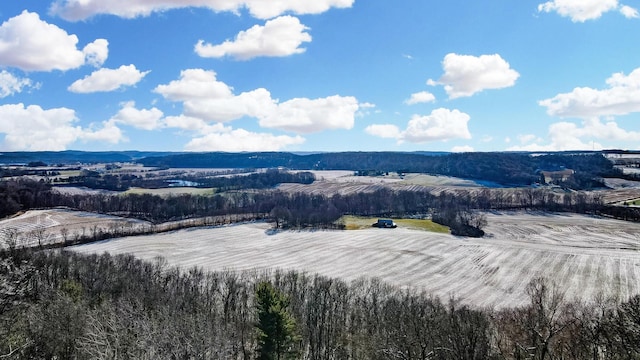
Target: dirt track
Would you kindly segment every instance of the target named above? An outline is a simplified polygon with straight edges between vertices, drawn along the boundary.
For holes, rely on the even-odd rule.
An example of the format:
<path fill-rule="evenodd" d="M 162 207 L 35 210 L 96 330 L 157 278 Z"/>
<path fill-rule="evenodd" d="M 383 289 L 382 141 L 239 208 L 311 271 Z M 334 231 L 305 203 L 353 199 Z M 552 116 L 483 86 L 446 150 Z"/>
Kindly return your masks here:
<path fill-rule="evenodd" d="M 574 215 L 511 214 L 489 214 L 488 237 L 481 239 L 458 238 L 453 236 L 406 229 L 371 229 L 352 231 L 270 232 L 268 224 L 258 223 L 192 230 L 184 230 L 153 236 L 123 238 L 75 247 L 75 251 L 88 253 L 108 251 L 112 253 L 133 253 L 142 258 L 151 259 L 156 256 L 165 256 L 170 263 L 184 267 L 199 266 L 209 270 L 236 269 L 292 268 L 350 280 L 363 276 L 376 277 L 399 286 L 424 289 L 443 298 L 455 295 L 466 303 L 482 306 L 501 306 L 522 304 L 527 301 L 524 289 L 531 279 L 542 276 L 552 279 L 568 292 L 566 296 L 589 300 L 599 293 L 625 298 L 640 291 L 640 224 Z"/>

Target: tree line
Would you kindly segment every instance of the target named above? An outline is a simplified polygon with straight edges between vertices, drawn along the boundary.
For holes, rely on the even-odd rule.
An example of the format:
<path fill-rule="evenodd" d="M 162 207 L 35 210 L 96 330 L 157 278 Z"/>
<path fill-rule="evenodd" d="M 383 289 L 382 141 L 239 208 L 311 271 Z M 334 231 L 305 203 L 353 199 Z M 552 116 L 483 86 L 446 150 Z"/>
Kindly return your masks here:
<path fill-rule="evenodd" d="M 156 223 L 212 216 L 224 216 L 230 214 L 241 214 L 245 218 L 249 217 L 260 218 L 271 217 L 281 227 L 294 228 L 317 227 L 333 227 L 337 219 L 344 215 L 352 215 L 386 217 L 401 217 L 411 215 L 425 215 L 442 214 L 441 218 L 462 219 L 459 215 L 480 210 L 515 210 L 519 209 L 601 214 L 633 220 L 639 216 L 631 208 L 604 206 L 601 195 L 591 192 L 570 192 L 558 193 L 542 188 L 459 190 L 443 191 L 436 195 L 424 190 L 402 190 L 380 189 L 375 191 L 327 196 L 318 194 L 298 193 L 288 193 L 272 189 L 267 190 L 233 191 L 207 196 L 184 194 L 165 197 L 148 194 L 130 194 L 122 196 L 99 194 L 81 194 L 71 195 L 53 191 L 50 185 L 41 181 L 24 180 L 0 181 L 0 216 L 8 216 L 17 212 L 36 208 L 67 207 L 79 210 L 141 219 Z"/>
<path fill-rule="evenodd" d="M 162 258 L 147 263 L 128 255 L 85 255 L 69 252 L 31 252 L 26 249 L 0 252 L 0 357 L 4 359 L 286 359 L 440 359 L 444 360 L 477 359 L 511 360 L 522 359 L 638 359 L 640 355 L 640 296 L 619 300 L 600 297 L 583 303 L 564 298 L 561 289 L 544 279 L 536 279 L 527 286 L 528 303 L 516 307 L 496 309 L 471 308 L 453 298 L 442 300 L 423 292 L 393 287 L 374 279 L 361 279 L 350 283 L 322 276 L 291 271 L 239 272 L 205 272 L 195 268 L 183 270 L 168 266 Z"/>
<path fill-rule="evenodd" d="M 81 186 L 93 189 L 101 189 L 115 191 L 125 191 L 133 187 L 150 189 L 171 187 L 177 183 L 189 183 L 191 187 L 206 188 L 213 188 L 218 192 L 246 189 L 266 189 L 282 183 L 292 183 L 311 184 L 316 179 L 312 172 L 293 172 L 283 171 L 276 169 L 270 169 L 263 172 L 257 172 L 244 175 L 224 176 L 211 176 L 179 175 L 168 179 L 160 177 L 146 176 L 140 176 L 132 174 L 104 174 L 97 171 L 83 170 L 80 175 L 70 177 L 64 181 L 68 185 Z"/>
<path fill-rule="evenodd" d="M 23 176 L 56 176 L 60 175 L 60 172 L 55 170 L 49 170 L 28 168 L 18 167 L 0 167 L 0 178 L 16 177 Z"/>

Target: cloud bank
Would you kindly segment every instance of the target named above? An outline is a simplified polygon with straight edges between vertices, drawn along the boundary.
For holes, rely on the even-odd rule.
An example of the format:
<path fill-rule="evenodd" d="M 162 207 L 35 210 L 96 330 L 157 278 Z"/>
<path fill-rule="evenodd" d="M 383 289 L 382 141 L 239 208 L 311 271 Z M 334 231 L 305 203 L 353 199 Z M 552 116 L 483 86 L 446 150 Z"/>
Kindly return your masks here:
<path fill-rule="evenodd" d="M 189 69 L 181 72 L 180 79 L 156 87 L 154 91 L 169 100 L 182 102 L 185 116 L 202 119 L 206 121 L 229 122 L 245 117 L 250 117 L 258 119 L 260 126 L 298 133 L 311 133 L 335 129 L 352 129 L 355 121 L 355 115 L 359 108 L 358 100 L 353 97 L 336 95 L 317 99 L 297 98 L 282 102 L 273 98 L 268 90 L 260 88 L 235 95 L 230 87 L 223 82 L 219 81 L 215 72 L 201 69 Z"/>
<path fill-rule="evenodd" d="M 153 90 L 169 101 L 182 103 L 183 113 L 177 116 L 167 117 L 164 121 L 165 126 L 195 133 L 194 138 L 185 146 L 185 150 L 194 151 L 249 151 L 260 150 L 277 151 L 289 146 L 302 144 L 306 139 L 299 135 L 332 130 L 353 128 L 360 105 L 355 97 L 335 95 L 317 99 L 299 98 L 282 101 L 273 98 L 267 89 L 260 88 L 235 94 L 230 86 L 218 79 L 215 71 L 200 69 L 188 69 L 181 71 L 179 79 L 158 86 Z M 295 133 L 295 136 L 248 131 L 244 129 L 235 129 L 226 124 L 242 118 L 255 118 L 260 127 Z"/>
<path fill-rule="evenodd" d="M 51 13 L 70 21 L 84 20 L 100 14 L 107 14 L 129 19 L 144 16 L 148 16 L 153 13 L 182 8 L 195 7 L 207 8 L 217 12 L 229 12 L 238 13 L 245 8 L 253 17 L 261 19 L 270 19 L 289 12 L 300 15 L 307 14 L 317 14 L 325 12 L 332 8 L 350 8 L 355 0 L 315 0 L 311 1 L 301 0 L 176 0 L 130 0 L 126 1 L 118 0 L 57 0 L 50 8 Z"/>

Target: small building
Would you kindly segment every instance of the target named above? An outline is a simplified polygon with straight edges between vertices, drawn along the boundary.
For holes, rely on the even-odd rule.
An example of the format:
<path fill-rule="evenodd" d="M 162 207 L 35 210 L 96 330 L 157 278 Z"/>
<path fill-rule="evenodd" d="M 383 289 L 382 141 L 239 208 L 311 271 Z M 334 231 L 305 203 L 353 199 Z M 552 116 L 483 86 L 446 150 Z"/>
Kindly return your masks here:
<path fill-rule="evenodd" d="M 389 219 L 378 219 L 377 223 L 373 224 L 373 226 L 380 228 L 396 228 L 397 226 L 393 220 Z"/>

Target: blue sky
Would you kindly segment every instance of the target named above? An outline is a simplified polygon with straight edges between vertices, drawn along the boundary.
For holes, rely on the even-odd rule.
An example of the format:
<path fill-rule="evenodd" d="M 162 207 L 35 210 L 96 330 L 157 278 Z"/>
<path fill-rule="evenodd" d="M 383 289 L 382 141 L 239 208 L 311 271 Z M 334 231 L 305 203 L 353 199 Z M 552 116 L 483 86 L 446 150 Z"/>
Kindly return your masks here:
<path fill-rule="evenodd" d="M 44 150 L 271 151 L 446 151 L 561 150 L 616 148 L 640 150 L 640 0 L 593 0 L 451 0 L 447 1 L 319 0 L 36 0 L 32 1 L 3 1 L 0 5 L 0 151 Z"/>

